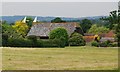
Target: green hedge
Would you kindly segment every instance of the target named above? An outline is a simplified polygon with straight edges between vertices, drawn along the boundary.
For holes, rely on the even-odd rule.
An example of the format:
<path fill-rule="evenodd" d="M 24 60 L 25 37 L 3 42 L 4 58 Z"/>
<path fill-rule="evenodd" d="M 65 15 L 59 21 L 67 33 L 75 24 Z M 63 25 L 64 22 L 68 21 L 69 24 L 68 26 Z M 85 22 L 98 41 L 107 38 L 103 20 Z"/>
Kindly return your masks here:
<path fill-rule="evenodd" d="M 49 39 L 47 40 L 35 39 L 37 41 L 33 41 L 33 38 L 32 40 L 28 38 L 29 39 L 25 38 L 27 39 L 23 38 L 19 38 L 17 39 L 13 38 L 9 38 L 7 42 L 8 43 L 4 43 L 4 46 L 17 47 L 65 47 L 65 42 L 61 41 L 63 40 L 57 39 Z M 4 41 L 3 40 L 3 42 L 4 42 Z"/>
<path fill-rule="evenodd" d="M 90 44 L 93 46 L 98 47 L 117 47 L 119 45 L 115 42 L 112 42 L 108 40 L 107 41 L 99 43 L 99 42 L 94 41 Z"/>

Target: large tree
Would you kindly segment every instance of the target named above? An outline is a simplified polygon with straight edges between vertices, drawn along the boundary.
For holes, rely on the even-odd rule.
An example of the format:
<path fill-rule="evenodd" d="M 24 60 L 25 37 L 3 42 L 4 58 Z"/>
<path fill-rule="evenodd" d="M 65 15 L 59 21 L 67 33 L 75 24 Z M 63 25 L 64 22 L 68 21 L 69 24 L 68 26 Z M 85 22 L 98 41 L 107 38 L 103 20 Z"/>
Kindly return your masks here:
<path fill-rule="evenodd" d="M 116 34 L 118 42 L 118 46 L 120 47 L 120 10 L 114 10 L 116 11 L 111 11 L 109 17 L 105 18 L 102 18 L 102 20 L 108 21 L 110 23 L 110 27 L 108 28 L 112 29 L 115 28 Z M 117 27 L 115 27 L 115 26 L 116 26 Z"/>
<path fill-rule="evenodd" d="M 27 17 L 26 20 L 26 22 L 30 29 L 31 25 L 32 27 L 33 18 L 31 17 Z"/>
<path fill-rule="evenodd" d="M 118 11 L 114 10 L 116 11 L 111 11 L 108 17 L 103 17 L 101 18 L 102 20 L 110 22 L 109 23 L 109 28 L 112 29 L 114 28 L 114 24 L 118 24 Z"/>
<path fill-rule="evenodd" d="M 107 28 L 104 26 L 98 26 L 97 24 L 93 24 L 95 25 L 92 25 L 88 32 L 88 33 L 97 34 L 105 33 L 109 32 L 109 28 Z"/>
<path fill-rule="evenodd" d="M 64 41 L 66 45 L 67 44 L 69 35 L 68 34 L 66 29 L 61 27 L 57 27 L 59 28 L 56 28 L 49 33 L 49 38 L 52 39 L 60 39 L 61 40 L 62 38 L 63 43 Z M 64 40 L 63 41 L 63 39 L 64 39 Z"/>
<path fill-rule="evenodd" d="M 28 27 L 26 23 L 22 23 L 21 21 L 17 21 L 16 20 L 15 25 L 12 25 L 13 29 L 15 29 L 17 33 L 23 37 L 25 37 L 26 36 L 28 31 Z"/>
<path fill-rule="evenodd" d="M 51 23 L 58 23 L 67 22 L 63 20 L 62 19 L 58 17 L 56 18 L 52 20 L 51 19 Z"/>
<path fill-rule="evenodd" d="M 85 33 L 91 28 L 92 22 L 91 21 L 87 19 L 83 19 L 80 24 L 82 28 L 84 33 Z"/>

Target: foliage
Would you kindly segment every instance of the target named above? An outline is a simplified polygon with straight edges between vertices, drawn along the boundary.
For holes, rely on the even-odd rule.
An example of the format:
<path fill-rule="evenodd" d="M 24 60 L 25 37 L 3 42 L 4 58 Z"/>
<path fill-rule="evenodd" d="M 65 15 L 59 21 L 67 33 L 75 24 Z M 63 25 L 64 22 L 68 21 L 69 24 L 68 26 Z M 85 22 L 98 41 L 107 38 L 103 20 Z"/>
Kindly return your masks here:
<path fill-rule="evenodd" d="M 63 40 L 66 44 L 68 41 L 68 37 L 69 37 L 66 29 L 59 27 L 53 30 L 49 33 L 49 38 L 52 39 L 61 39 L 63 36 L 64 40 Z"/>
<path fill-rule="evenodd" d="M 33 35 L 29 36 L 27 38 L 32 41 L 32 46 L 36 46 L 37 41 L 37 37 Z"/>
<path fill-rule="evenodd" d="M 22 23 L 21 21 L 17 21 L 16 20 L 15 25 L 12 26 L 20 36 L 21 35 L 24 37 L 27 35 L 28 27 L 26 23 Z"/>
<path fill-rule="evenodd" d="M 51 19 L 51 23 L 58 23 L 67 22 L 63 20 L 62 19 L 58 17 L 56 18 L 52 20 Z"/>
<path fill-rule="evenodd" d="M 7 45 L 8 39 L 8 35 L 6 34 L 2 34 L 2 44 L 3 46 Z"/>
<path fill-rule="evenodd" d="M 26 38 L 9 38 L 5 41 L 4 39 L 3 42 L 3 46 L 17 47 L 61 47 L 61 48 L 65 47 L 65 43 L 61 40 L 63 39 L 50 39 L 46 40 L 36 39 L 36 37 L 35 36 L 31 36 L 25 39 Z M 5 42 L 6 42 L 6 43 L 5 44 Z"/>
<path fill-rule="evenodd" d="M 91 21 L 87 19 L 83 19 L 81 23 L 80 24 L 82 28 L 84 33 L 86 33 L 90 28 L 92 24 L 92 22 Z"/>
<path fill-rule="evenodd" d="M 27 21 L 26 22 L 29 28 L 32 26 L 33 18 L 31 17 L 27 17 L 26 19 Z"/>
<path fill-rule="evenodd" d="M 33 42 L 29 40 L 26 40 L 22 38 L 9 38 L 8 41 L 8 46 L 13 47 L 34 47 L 32 44 Z"/>
<path fill-rule="evenodd" d="M 102 43 L 95 41 L 94 40 L 91 44 L 92 46 L 99 47 L 97 46 L 104 47 L 117 47 L 117 44 L 114 42 L 112 42 L 108 40 L 107 41 L 101 42 Z"/>
<path fill-rule="evenodd" d="M 93 25 L 92 25 L 88 32 L 88 33 L 97 34 L 105 33 L 109 32 L 109 29 L 103 26 L 99 27 L 95 24 Z"/>
<path fill-rule="evenodd" d="M 59 47 L 63 47 L 61 48 L 65 47 L 66 42 L 65 44 L 65 38 L 61 37 L 60 39 L 55 38 L 54 40 L 53 38 L 53 43 L 57 45 Z"/>
<path fill-rule="evenodd" d="M 99 43 L 97 41 L 93 41 L 91 44 L 91 46 L 99 47 Z"/>
<path fill-rule="evenodd" d="M 111 11 L 109 17 L 105 18 L 101 18 L 101 19 L 109 22 L 110 23 L 110 27 L 108 28 L 112 29 L 115 27 L 113 26 L 116 26 L 116 32 L 118 40 L 118 47 L 120 47 L 120 10 L 114 10 L 116 11 Z M 117 24 L 117 27 L 116 25 L 113 24 Z"/>
<path fill-rule="evenodd" d="M 82 35 L 78 33 L 74 32 L 76 33 L 73 33 L 69 39 L 69 45 L 72 46 L 84 46 L 85 44 L 85 40 L 84 40 Z"/>
<path fill-rule="evenodd" d="M 7 34 L 9 38 L 10 37 L 17 38 L 19 37 L 19 35 L 14 28 L 10 25 L 6 23 L 3 23 L 2 26 L 2 34 Z"/>
<path fill-rule="evenodd" d="M 105 18 L 107 17 L 103 18 L 102 16 L 101 20 L 108 21 L 109 23 L 109 28 L 111 29 L 115 26 L 112 24 L 117 24 L 118 22 L 118 16 L 117 12 L 119 11 L 114 10 L 116 11 L 111 11 L 109 17 Z"/>

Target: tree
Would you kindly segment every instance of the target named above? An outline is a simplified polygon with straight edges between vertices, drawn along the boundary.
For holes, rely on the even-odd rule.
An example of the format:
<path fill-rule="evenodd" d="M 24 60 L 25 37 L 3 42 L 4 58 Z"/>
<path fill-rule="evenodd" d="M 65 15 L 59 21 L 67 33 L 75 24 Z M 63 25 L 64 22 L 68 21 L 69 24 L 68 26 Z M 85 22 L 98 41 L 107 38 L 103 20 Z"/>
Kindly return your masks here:
<path fill-rule="evenodd" d="M 18 38 L 19 36 L 19 35 L 14 28 L 10 25 L 6 23 L 4 24 L 2 24 L 2 34 L 8 35 L 9 39 L 11 37 Z"/>
<path fill-rule="evenodd" d="M 78 33 L 74 32 L 73 35 L 72 33 L 69 39 L 69 45 L 72 46 L 84 46 L 85 44 L 85 40 L 84 40 L 82 35 Z"/>
<path fill-rule="evenodd" d="M 103 27 L 105 26 L 100 26 L 100 27 L 95 24 L 93 25 L 92 25 L 88 32 L 88 33 L 97 34 L 105 33 L 109 32 L 109 28 Z"/>
<path fill-rule="evenodd" d="M 87 19 L 83 19 L 81 23 L 80 24 L 82 28 L 84 33 L 86 33 L 90 28 L 92 24 L 92 22 L 91 21 Z"/>
<path fill-rule="evenodd" d="M 64 41 L 66 45 L 68 41 L 68 37 L 69 37 L 66 29 L 59 27 L 53 30 L 49 33 L 49 38 L 52 39 L 62 39 L 63 41 L 63 43 Z"/>
<path fill-rule="evenodd" d="M 58 23 L 67 22 L 63 20 L 62 19 L 58 17 L 56 18 L 52 20 L 51 19 L 51 23 Z"/>
<path fill-rule="evenodd" d="M 101 20 L 108 21 L 109 23 L 109 28 L 111 29 L 115 26 L 113 25 L 118 23 L 118 16 L 117 12 L 119 11 L 114 10 L 116 11 L 111 11 L 109 15 L 109 17 L 105 17 L 103 18 L 102 16 Z"/>
<path fill-rule="evenodd" d="M 21 21 L 16 21 L 14 26 L 13 24 L 12 26 L 16 31 L 18 34 L 23 36 L 24 38 L 26 36 L 28 31 L 28 27 L 26 23 L 22 23 Z"/>
<path fill-rule="evenodd" d="M 33 18 L 31 17 L 27 17 L 26 20 L 26 22 L 29 28 L 31 28 L 33 20 Z"/>
<path fill-rule="evenodd" d="M 116 31 L 117 40 L 118 40 L 118 45 L 120 47 L 120 10 L 111 11 L 109 17 L 106 18 L 101 18 L 102 20 L 108 21 L 110 23 L 110 26 L 109 27 L 110 29 L 113 29 L 115 25 L 116 26 L 115 31 Z M 113 24 L 116 24 L 116 25 Z M 117 25 L 117 26 L 116 26 Z"/>

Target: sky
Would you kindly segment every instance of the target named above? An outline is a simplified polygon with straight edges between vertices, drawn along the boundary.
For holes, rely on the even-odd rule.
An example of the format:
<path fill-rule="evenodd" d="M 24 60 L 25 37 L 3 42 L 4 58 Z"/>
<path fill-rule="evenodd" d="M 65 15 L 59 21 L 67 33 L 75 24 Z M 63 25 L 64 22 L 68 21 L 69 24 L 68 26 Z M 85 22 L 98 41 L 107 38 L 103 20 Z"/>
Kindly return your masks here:
<path fill-rule="evenodd" d="M 109 12 L 114 10 L 118 9 L 118 3 L 117 1 L 115 2 L 2 2 L 2 14 L 3 16 L 14 15 L 25 15 L 40 16 L 49 16 L 64 17 L 80 17 L 95 16 L 105 16 L 109 15 Z"/>

